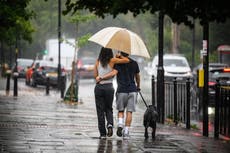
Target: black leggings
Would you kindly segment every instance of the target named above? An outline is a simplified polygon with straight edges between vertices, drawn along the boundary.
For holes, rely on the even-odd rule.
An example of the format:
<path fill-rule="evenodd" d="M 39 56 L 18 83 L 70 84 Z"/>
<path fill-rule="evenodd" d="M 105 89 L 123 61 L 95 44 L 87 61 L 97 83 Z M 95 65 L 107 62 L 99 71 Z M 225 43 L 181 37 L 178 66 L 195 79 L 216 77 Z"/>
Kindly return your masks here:
<path fill-rule="evenodd" d="M 108 83 L 110 84 L 98 84 L 96 85 L 94 90 L 95 98 L 96 107 L 98 120 L 98 126 L 100 134 L 100 136 L 104 136 L 106 135 L 105 120 L 105 116 L 107 121 L 107 126 L 110 125 L 114 126 L 113 125 L 113 110 L 112 106 L 114 97 L 114 89 L 112 83 Z"/>

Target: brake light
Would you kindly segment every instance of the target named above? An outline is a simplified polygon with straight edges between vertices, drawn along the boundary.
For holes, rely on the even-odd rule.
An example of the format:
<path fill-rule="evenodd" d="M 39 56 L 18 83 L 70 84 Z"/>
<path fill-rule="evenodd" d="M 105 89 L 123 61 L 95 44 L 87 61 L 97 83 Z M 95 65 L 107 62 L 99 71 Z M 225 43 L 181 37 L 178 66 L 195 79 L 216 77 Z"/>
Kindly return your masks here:
<path fill-rule="evenodd" d="M 79 70 L 82 66 L 82 62 L 83 61 L 79 60 L 77 62 L 77 67 Z"/>
<path fill-rule="evenodd" d="M 208 84 L 210 86 L 214 86 L 216 83 L 217 82 L 209 81 Z"/>
<path fill-rule="evenodd" d="M 23 70 L 24 69 L 20 66 L 18 66 L 17 69 L 19 71 Z"/>
<path fill-rule="evenodd" d="M 40 67 L 36 70 L 41 71 L 42 71 L 42 68 Z"/>
<path fill-rule="evenodd" d="M 226 72 L 230 72 L 230 68 L 224 68 L 224 70 L 222 71 Z"/>
<path fill-rule="evenodd" d="M 39 67 L 37 70 L 37 71 L 41 72 L 46 68 L 42 67 Z"/>

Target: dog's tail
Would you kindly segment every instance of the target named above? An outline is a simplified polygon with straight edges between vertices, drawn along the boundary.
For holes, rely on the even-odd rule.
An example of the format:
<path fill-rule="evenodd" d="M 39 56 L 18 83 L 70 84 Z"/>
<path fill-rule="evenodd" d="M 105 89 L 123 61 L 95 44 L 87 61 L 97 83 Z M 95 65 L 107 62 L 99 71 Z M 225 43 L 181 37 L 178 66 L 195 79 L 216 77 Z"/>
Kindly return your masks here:
<path fill-rule="evenodd" d="M 148 106 L 144 98 L 143 97 L 141 92 L 139 90 L 138 92 L 140 95 L 146 107 L 148 108 Z"/>

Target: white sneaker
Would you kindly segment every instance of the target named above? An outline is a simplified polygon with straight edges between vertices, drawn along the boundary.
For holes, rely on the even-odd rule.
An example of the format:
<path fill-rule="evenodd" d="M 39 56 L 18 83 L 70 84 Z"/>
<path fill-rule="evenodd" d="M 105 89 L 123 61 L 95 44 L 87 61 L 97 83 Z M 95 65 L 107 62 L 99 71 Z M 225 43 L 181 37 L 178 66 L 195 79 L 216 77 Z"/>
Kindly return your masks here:
<path fill-rule="evenodd" d="M 123 139 L 129 139 L 130 137 L 129 132 L 127 133 L 123 132 Z"/>

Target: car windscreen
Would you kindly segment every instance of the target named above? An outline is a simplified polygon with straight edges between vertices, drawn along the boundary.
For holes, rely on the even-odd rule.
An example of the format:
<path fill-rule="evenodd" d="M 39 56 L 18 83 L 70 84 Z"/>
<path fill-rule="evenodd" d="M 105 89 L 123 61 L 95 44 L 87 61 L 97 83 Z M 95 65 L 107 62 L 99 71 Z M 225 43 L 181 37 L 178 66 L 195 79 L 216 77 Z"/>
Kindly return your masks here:
<path fill-rule="evenodd" d="M 215 71 L 217 72 L 213 72 L 212 75 L 215 77 L 222 75 L 225 76 L 223 75 L 228 76 L 230 77 L 230 72 L 221 72 L 223 71 L 219 72 L 221 71 Z"/>
<path fill-rule="evenodd" d="M 22 61 L 21 60 L 17 61 L 18 63 L 17 62 L 18 66 L 24 67 L 22 68 L 25 68 L 31 65 L 33 61 L 25 60 Z"/>
<path fill-rule="evenodd" d="M 44 65 L 44 70 L 47 72 L 57 72 L 58 70 L 58 68 L 57 67 L 45 66 Z"/>
<path fill-rule="evenodd" d="M 164 66 L 168 66 L 183 67 L 188 67 L 188 63 L 187 65 L 186 61 L 179 59 L 164 59 Z"/>
<path fill-rule="evenodd" d="M 83 57 L 82 62 L 85 66 L 86 64 L 89 65 L 94 65 L 95 63 L 95 59 L 87 58 L 84 59 Z"/>
<path fill-rule="evenodd" d="M 209 71 L 209 79 L 212 80 L 221 79 L 225 78 L 226 79 L 230 79 L 230 71 L 224 71 L 224 69 L 222 68 L 218 68 L 220 69 L 216 69 Z"/>

